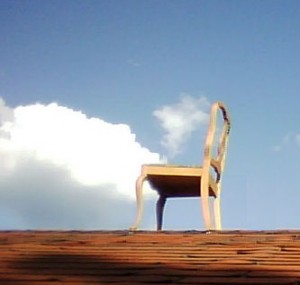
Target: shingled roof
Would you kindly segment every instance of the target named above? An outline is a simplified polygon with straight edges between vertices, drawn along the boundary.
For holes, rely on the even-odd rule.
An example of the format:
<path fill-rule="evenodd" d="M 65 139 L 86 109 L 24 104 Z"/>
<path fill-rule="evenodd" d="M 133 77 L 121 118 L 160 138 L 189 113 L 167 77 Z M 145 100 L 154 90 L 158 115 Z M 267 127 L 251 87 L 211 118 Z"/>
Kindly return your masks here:
<path fill-rule="evenodd" d="M 17 285 L 30 284 L 48 285 L 65 284 L 189 284 L 300 284 L 300 231 L 255 231 L 201 232 L 195 231 L 173 232 L 161 232 L 97 231 L 91 232 L 61 231 L 8 231 L 0 233 L 0 283 Z"/>

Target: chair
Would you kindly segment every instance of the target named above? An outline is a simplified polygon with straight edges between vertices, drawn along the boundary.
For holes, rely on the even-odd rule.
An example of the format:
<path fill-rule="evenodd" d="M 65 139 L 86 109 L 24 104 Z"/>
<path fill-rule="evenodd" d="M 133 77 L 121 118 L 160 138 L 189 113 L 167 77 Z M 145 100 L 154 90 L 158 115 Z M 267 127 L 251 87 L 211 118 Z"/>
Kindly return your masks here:
<path fill-rule="evenodd" d="M 136 182 L 137 213 L 135 222 L 129 230 L 137 230 L 142 217 L 143 207 L 143 184 L 145 180 L 149 181 L 150 185 L 158 192 L 159 196 L 156 206 L 157 224 L 157 230 L 161 230 L 162 228 L 164 206 L 167 198 L 186 197 L 194 197 L 201 196 L 202 204 L 202 212 L 206 229 L 209 230 L 214 229 L 221 230 L 220 194 L 221 190 L 222 175 L 224 168 L 226 156 L 228 139 L 230 130 L 230 120 L 228 112 L 224 104 L 220 102 L 217 102 L 212 105 L 208 130 L 205 144 L 203 162 L 202 167 L 193 167 L 173 165 L 150 165 L 142 165 L 141 173 Z M 222 113 L 223 123 L 218 144 L 214 144 L 217 125 L 217 119 L 218 113 Z M 214 227 L 212 227 L 211 221 L 210 204 L 209 197 L 213 197 L 214 201 L 213 205 L 214 211 Z M 215 152 L 212 149 L 218 148 Z"/>

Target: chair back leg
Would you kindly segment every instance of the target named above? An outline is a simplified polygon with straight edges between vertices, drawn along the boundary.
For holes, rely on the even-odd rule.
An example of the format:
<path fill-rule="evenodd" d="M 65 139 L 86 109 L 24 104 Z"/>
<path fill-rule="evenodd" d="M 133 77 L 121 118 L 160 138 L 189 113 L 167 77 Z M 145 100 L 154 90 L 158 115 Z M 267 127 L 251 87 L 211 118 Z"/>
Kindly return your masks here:
<path fill-rule="evenodd" d="M 209 196 L 204 193 L 202 193 L 206 191 L 202 191 L 201 203 L 202 205 L 202 213 L 204 221 L 204 223 L 206 230 L 210 230 L 212 229 L 211 224 L 210 213 L 209 200 Z"/>
<path fill-rule="evenodd" d="M 221 218 L 220 201 L 220 196 L 218 196 L 221 194 L 218 194 L 218 195 L 214 200 L 214 215 L 215 229 L 218 230 L 222 230 Z"/>
<path fill-rule="evenodd" d="M 209 194 L 209 174 L 208 170 L 209 166 L 205 165 L 207 166 L 204 165 L 203 170 L 203 174 L 201 178 L 201 182 L 200 193 L 202 208 L 202 212 L 204 223 L 206 230 L 211 230 L 211 222 L 210 213 Z M 209 160 L 206 160 L 206 164 L 208 161 Z"/>

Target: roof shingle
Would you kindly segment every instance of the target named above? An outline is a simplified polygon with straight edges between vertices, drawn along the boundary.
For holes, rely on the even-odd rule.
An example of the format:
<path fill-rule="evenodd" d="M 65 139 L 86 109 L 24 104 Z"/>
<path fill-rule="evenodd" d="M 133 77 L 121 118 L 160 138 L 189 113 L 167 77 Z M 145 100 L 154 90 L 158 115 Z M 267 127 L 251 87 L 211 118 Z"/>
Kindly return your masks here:
<path fill-rule="evenodd" d="M 175 284 L 300 284 L 300 231 L 238 231 L 204 232 L 195 231 L 169 232 L 90 231 L 2 231 L 0 235 L 0 283 L 18 285 L 33 284 L 45 285 L 68 284 L 164 284 L 168 283 Z"/>

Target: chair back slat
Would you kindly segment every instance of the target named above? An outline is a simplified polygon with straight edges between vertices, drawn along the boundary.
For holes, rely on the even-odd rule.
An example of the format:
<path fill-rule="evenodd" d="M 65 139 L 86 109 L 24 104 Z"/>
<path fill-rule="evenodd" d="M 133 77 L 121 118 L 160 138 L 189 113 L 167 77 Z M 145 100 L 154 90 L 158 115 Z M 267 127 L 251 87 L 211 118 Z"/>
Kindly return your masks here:
<path fill-rule="evenodd" d="M 204 155 L 203 168 L 208 170 L 211 165 L 216 172 L 220 180 L 221 172 L 223 171 L 225 164 L 227 147 L 230 130 L 231 123 L 230 119 L 229 114 L 225 106 L 222 102 L 217 102 L 213 104 L 211 109 L 209 125 L 204 150 Z M 223 122 L 222 130 L 220 135 L 217 150 L 217 154 L 215 158 L 212 157 L 212 150 L 214 143 L 215 136 L 217 127 L 217 119 L 219 111 L 221 111 Z M 219 165 L 219 168 L 214 166 Z"/>

